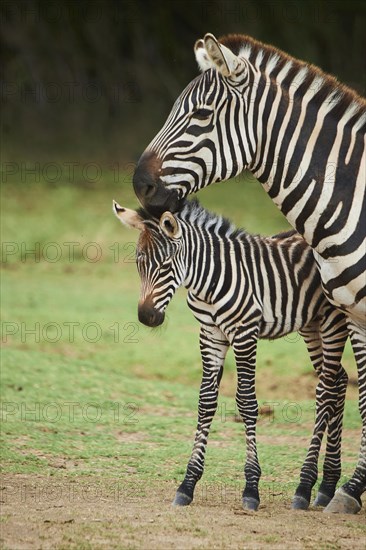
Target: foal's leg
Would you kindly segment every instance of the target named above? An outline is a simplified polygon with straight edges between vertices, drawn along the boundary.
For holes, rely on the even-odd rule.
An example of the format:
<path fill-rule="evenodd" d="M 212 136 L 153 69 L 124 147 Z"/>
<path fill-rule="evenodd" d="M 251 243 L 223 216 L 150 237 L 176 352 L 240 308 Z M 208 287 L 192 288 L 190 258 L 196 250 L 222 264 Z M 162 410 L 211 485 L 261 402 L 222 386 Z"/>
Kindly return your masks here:
<path fill-rule="evenodd" d="M 257 510 L 260 502 L 258 487 L 261 471 L 259 464 L 257 453 L 256 438 L 256 425 L 258 414 L 258 405 L 255 390 L 255 366 L 256 360 L 257 338 L 258 331 L 256 329 L 250 332 L 247 331 L 241 335 L 236 335 L 233 346 L 236 360 L 238 381 L 236 399 L 237 406 L 246 428 L 246 461 L 244 469 L 245 480 L 246 482 L 242 497 L 243 507 L 249 510 Z"/>
<path fill-rule="evenodd" d="M 194 444 L 191 456 L 187 468 L 185 477 L 178 489 L 172 505 L 184 506 L 192 503 L 194 490 L 196 484 L 203 474 L 205 453 L 210 427 L 217 408 L 217 403 L 219 386 L 221 379 L 225 357 L 229 346 L 229 344 L 223 333 L 217 327 L 202 326 L 200 334 L 200 342 L 203 370 L 202 378 L 199 397 L 198 412 L 198 421 Z"/>
<path fill-rule="evenodd" d="M 316 416 L 313 434 L 308 452 L 300 473 L 300 483 L 296 490 L 292 505 L 293 509 L 307 509 L 310 503 L 312 489 L 317 479 L 318 473 L 318 461 L 321 444 L 324 433 L 328 426 L 328 434 L 326 454 L 324 465 L 324 476 L 319 494 L 316 500 L 316 505 L 326 505 L 326 499 L 331 499 L 341 472 L 341 459 L 340 450 L 345 393 L 348 378 L 340 362 L 348 334 L 344 315 L 330 306 L 319 324 L 313 323 L 300 332 L 305 341 L 314 367 L 318 375 L 319 379 L 316 391 Z"/>
<path fill-rule="evenodd" d="M 357 465 L 352 478 L 345 484 L 337 490 L 333 498 L 324 511 L 334 513 L 345 513 L 354 514 L 360 511 L 362 506 L 361 496 L 366 490 L 366 325 L 361 325 L 349 320 L 348 323 L 353 351 L 354 352 L 358 373 L 359 395 L 359 409 L 362 421 L 362 428 L 360 453 Z"/>

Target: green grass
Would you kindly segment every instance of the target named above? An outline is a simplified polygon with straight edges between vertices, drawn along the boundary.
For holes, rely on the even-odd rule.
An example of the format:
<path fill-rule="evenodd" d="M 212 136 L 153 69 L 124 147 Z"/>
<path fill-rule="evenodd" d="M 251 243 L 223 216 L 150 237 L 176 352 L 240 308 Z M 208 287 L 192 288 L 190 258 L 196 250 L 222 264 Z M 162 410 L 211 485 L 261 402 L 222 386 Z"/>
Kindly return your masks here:
<path fill-rule="evenodd" d="M 139 281 L 133 258 L 137 234 L 122 227 L 112 214 L 112 198 L 131 208 L 138 206 L 129 181 L 117 186 L 111 172 L 97 185 L 79 185 L 60 182 L 57 186 L 9 181 L 2 189 L 2 384 L 2 463 L 4 472 L 41 473 L 48 475 L 103 475 L 138 480 L 182 479 L 193 441 L 201 368 L 198 341 L 199 326 L 186 306 L 184 289 L 179 291 L 170 305 L 165 326 L 155 332 L 139 324 L 137 318 Z M 260 342 L 258 356 L 258 395 L 260 402 L 275 402 L 274 418 L 261 417 L 258 424 L 258 443 L 264 483 L 268 491 L 293 490 L 306 449 L 303 437 L 309 438 L 314 411 L 313 401 L 306 396 L 300 400 L 295 390 L 299 379 L 311 371 L 304 345 L 297 337 L 271 342 Z M 206 471 L 202 483 L 222 485 L 235 491 L 241 489 L 244 455 L 243 426 L 234 421 L 235 365 L 230 352 L 226 362 L 219 408 L 213 425 L 207 452 Z M 212 210 L 223 213 L 251 232 L 271 234 L 289 226 L 257 182 L 234 181 L 202 191 L 201 201 Z M 355 399 L 348 401 L 345 418 L 345 477 L 353 471 L 358 444 L 352 431 L 361 427 Z M 343 361 L 353 377 L 356 373 L 351 352 L 348 346 Z M 291 404 L 294 400 L 301 413 L 297 421 L 292 421 Z"/>

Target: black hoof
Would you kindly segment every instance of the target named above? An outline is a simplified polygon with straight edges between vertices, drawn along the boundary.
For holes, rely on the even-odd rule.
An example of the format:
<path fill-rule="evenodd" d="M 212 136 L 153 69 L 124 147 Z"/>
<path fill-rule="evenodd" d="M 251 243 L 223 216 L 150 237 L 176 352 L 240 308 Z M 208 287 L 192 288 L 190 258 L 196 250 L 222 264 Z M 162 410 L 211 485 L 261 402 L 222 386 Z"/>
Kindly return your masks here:
<path fill-rule="evenodd" d="M 253 497 L 243 497 L 243 501 L 242 499 L 243 504 L 243 508 L 246 510 L 257 511 L 257 510 L 259 506 L 259 501 Z"/>
<path fill-rule="evenodd" d="M 305 498 L 301 496 L 297 495 L 296 494 L 293 498 L 291 506 L 291 509 L 298 510 L 307 510 L 309 506 L 309 501 Z"/>
<path fill-rule="evenodd" d="M 319 491 L 313 503 L 313 506 L 318 507 L 325 507 L 328 505 L 332 498 L 324 493 L 323 493 Z"/>
<path fill-rule="evenodd" d="M 189 496 L 183 493 L 177 492 L 174 500 L 172 504 L 174 506 L 187 506 L 191 503 L 193 499 Z"/>
<path fill-rule="evenodd" d="M 358 501 L 347 493 L 340 487 L 336 492 L 333 498 L 323 511 L 325 513 L 334 513 L 353 514 L 357 514 L 361 510 L 361 506 Z"/>

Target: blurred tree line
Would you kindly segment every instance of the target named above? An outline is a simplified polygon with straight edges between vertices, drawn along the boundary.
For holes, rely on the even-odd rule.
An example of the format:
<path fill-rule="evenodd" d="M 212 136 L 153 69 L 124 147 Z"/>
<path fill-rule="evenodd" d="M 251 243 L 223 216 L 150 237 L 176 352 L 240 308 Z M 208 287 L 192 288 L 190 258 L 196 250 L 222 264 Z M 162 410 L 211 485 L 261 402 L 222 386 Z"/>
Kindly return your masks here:
<path fill-rule="evenodd" d="M 362 0 L 317 1 L 313 0 L 116 0 L 46 0 L 1 0 L 1 80 L 2 104 L 1 137 L 3 154 L 14 156 L 18 154 L 30 158 L 34 154 L 61 158 L 75 151 L 86 157 L 118 159 L 122 161 L 135 160 L 161 126 L 180 91 L 198 73 L 193 53 L 193 43 L 208 31 L 218 36 L 233 32 L 248 34 L 264 42 L 270 43 L 297 57 L 318 65 L 364 95 L 366 86 L 366 2 Z"/>

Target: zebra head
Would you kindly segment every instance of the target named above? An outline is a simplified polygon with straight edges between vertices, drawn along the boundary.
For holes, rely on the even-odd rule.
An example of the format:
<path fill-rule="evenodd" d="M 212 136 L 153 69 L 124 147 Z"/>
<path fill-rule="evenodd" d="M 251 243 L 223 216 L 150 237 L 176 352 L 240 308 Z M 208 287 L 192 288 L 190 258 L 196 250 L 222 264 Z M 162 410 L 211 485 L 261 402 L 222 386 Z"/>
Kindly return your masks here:
<path fill-rule="evenodd" d="M 171 213 L 167 211 L 158 219 L 151 217 L 147 212 L 142 210 L 138 212 L 122 207 L 113 200 L 113 210 L 116 215 L 125 225 L 139 230 L 140 234 L 136 251 L 136 262 L 141 281 L 141 288 L 138 309 L 138 317 L 140 322 L 151 327 L 156 327 L 164 323 L 165 310 L 178 287 L 182 284 L 185 275 L 185 271 L 182 261 L 182 229 L 179 220 Z"/>
<path fill-rule="evenodd" d="M 232 49 L 239 51 L 243 43 L 235 35 L 224 38 L 230 48 L 221 43 L 211 34 L 206 34 L 204 38 L 197 41 L 194 48 L 197 62 L 202 73 L 189 84 L 176 101 L 164 126 L 147 148 L 141 157 L 136 168 L 133 179 L 134 189 L 142 205 L 153 215 L 158 215 L 167 210 L 174 212 L 179 208 L 180 200 L 186 196 L 212 183 L 228 179 L 237 175 L 247 166 L 253 153 L 249 143 L 240 137 L 236 122 L 247 113 L 246 102 L 246 93 L 253 69 L 247 60 L 235 54 Z"/>

